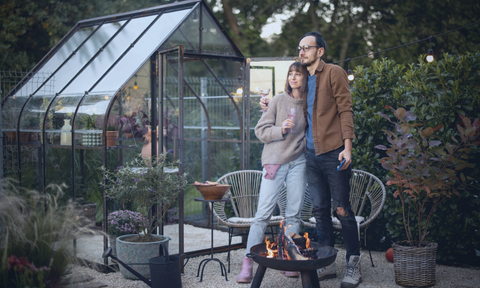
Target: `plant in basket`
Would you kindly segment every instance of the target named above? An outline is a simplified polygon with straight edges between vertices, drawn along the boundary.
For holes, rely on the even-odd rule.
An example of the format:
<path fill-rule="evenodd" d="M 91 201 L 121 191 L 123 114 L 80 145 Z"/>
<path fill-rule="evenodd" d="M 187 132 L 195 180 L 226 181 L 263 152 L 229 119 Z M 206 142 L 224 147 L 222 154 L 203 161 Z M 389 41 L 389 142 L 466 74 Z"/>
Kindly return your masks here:
<path fill-rule="evenodd" d="M 477 139 L 480 135 L 480 122 L 478 118 L 472 122 L 469 118 L 460 115 L 463 121 L 457 127 L 461 139 L 452 136 L 453 144 L 447 142 L 444 145 L 434 133 L 442 129 L 443 124 L 432 127 L 424 127 L 423 123 L 415 122 L 416 118 L 413 113 L 402 108 L 394 109 L 386 105 L 386 109 L 392 109 L 397 120 L 392 122 L 386 114 L 378 113 L 394 125 L 394 131 L 385 131 L 390 147 L 379 145 L 374 147 L 386 151 L 387 157 L 382 158 L 382 167 L 390 172 L 386 184 L 395 187 L 394 197 L 399 198 L 402 206 L 403 222 L 408 240 L 393 244 L 394 252 L 396 282 L 401 285 L 412 286 L 429 286 L 435 284 L 435 264 L 437 243 L 427 242 L 428 228 L 435 210 L 441 203 L 455 196 L 460 196 L 460 192 L 470 185 L 478 185 L 476 180 L 464 175 L 463 169 L 472 169 L 474 165 L 468 162 L 468 154 L 474 152 L 480 143 Z M 409 274 L 425 273 L 421 278 Z"/>

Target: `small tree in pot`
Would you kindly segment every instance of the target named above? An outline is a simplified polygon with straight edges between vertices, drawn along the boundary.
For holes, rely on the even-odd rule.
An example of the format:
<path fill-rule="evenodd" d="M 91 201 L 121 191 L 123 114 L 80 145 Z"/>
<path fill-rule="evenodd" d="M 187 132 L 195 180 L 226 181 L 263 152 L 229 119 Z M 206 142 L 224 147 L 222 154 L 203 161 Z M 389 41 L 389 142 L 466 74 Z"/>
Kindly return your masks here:
<path fill-rule="evenodd" d="M 165 173 L 163 167 L 172 168 L 180 162 L 170 163 L 165 163 L 165 154 L 159 154 L 157 162 L 157 157 L 153 157 L 147 161 L 139 157 L 128 163 L 124 166 L 118 167 L 112 172 L 104 167 L 102 169 L 106 179 L 104 186 L 108 197 L 119 202 L 124 207 L 124 203 L 134 202 L 140 207 L 141 219 L 140 221 L 131 218 L 130 222 L 135 230 L 135 234 L 121 236 L 116 238 L 116 250 L 118 258 L 126 263 L 147 263 L 150 258 L 158 255 L 159 247 L 161 243 L 168 244 L 169 238 L 164 236 L 158 236 L 153 233 L 161 222 L 156 220 L 163 218 L 168 209 L 176 200 L 180 190 L 184 188 L 187 183 L 186 178 L 186 174 L 181 175 L 177 173 Z M 150 271 L 148 266 L 141 266 L 134 268 L 146 278 L 150 278 Z M 138 278 L 122 267 L 120 267 L 123 276 L 132 279 Z M 149 165 L 145 163 L 157 163 L 157 165 Z M 153 208 L 158 205 L 157 213 Z"/>
<path fill-rule="evenodd" d="M 386 109 L 393 109 L 397 122 L 392 122 L 386 114 L 378 113 L 396 126 L 394 131 L 384 131 L 388 135 L 387 139 L 391 146 L 378 145 L 374 147 L 386 151 L 387 157 L 382 158 L 382 168 L 392 171 L 385 184 L 394 186 L 398 189 L 394 193 L 394 197 L 399 198 L 402 205 L 403 221 L 408 241 L 394 244 L 394 254 L 396 282 L 401 285 L 410 286 L 429 286 L 435 284 L 435 256 L 437 244 L 424 241 L 428 233 L 428 227 L 436 208 L 444 201 L 456 195 L 468 185 L 476 185 L 475 180 L 464 176 L 463 169 L 468 168 L 473 168 L 473 164 L 467 162 L 469 153 L 475 150 L 480 142 L 476 140 L 480 135 L 480 122 L 478 118 L 472 123 L 469 118 L 461 116 L 464 125 L 456 125 L 462 139 L 451 138 L 454 144 L 448 143 L 443 144 L 434 133 L 442 128 L 442 124 L 432 127 L 423 127 L 422 123 L 415 122 L 416 118 L 413 113 L 402 108 L 394 109 L 386 105 Z M 425 273 L 424 277 L 412 277 L 406 272 Z M 402 261 L 403 252 L 409 255 L 407 259 Z M 407 266 L 416 265 L 419 267 L 407 269 Z M 420 256 L 418 262 L 411 257 Z M 430 249 L 431 252 L 425 252 L 423 248 Z M 424 283 L 418 283 L 419 279 L 423 279 Z"/>

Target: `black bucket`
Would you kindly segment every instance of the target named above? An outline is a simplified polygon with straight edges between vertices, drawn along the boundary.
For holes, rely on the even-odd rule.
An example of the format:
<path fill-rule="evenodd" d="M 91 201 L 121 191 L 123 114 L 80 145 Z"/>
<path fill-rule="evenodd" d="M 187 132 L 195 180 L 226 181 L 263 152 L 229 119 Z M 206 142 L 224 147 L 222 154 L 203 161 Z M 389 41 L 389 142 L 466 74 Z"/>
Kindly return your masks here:
<path fill-rule="evenodd" d="M 168 251 L 168 247 L 166 250 L 161 243 L 159 250 L 159 256 L 149 259 L 150 272 L 151 278 L 151 287 L 154 288 L 166 287 L 173 288 L 182 288 L 181 277 L 180 256 L 169 256 Z"/>

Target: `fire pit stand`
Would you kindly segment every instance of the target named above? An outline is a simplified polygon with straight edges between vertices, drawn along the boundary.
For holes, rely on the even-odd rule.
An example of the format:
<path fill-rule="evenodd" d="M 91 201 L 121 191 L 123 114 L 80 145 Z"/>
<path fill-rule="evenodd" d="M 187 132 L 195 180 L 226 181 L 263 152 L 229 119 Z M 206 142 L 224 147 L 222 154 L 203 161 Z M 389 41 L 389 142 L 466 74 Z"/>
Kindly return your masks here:
<path fill-rule="evenodd" d="M 282 260 L 274 258 L 268 258 L 261 255 L 265 255 L 267 251 L 265 243 L 259 244 L 252 247 L 250 253 L 247 254 L 247 257 L 252 258 L 258 265 L 256 273 L 251 285 L 252 288 L 259 288 L 267 268 L 284 271 L 299 271 L 301 275 L 302 285 L 303 288 L 320 288 L 320 286 L 316 270 L 331 264 L 335 261 L 337 253 L 336 249 L 332 247 L 322 245 L 311 241 L 310 246 L 317 250 L 317 259 L 299 260 Z"/>

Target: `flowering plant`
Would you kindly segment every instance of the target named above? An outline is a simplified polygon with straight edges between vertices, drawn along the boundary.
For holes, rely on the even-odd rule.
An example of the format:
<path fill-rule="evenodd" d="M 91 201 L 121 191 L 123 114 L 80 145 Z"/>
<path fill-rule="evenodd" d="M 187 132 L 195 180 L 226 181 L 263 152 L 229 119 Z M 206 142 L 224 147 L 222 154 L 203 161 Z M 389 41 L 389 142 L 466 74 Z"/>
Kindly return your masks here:
<path fill-rule="evenodd" d="M 18 258 L 15 254 L 8 257 L 8 270 L 10 285 L 15 285 L 15 287 L 39 287 L 39 288 L 47 286 L 44 280 L 50 271 L 51 269 L 45 266 L 38 268 L 33 264 L 29 262 L 26 258 L 22 257 Z"/>
<path fill-rule="evenodd" d="M 166 163 L 165 158 L 165 154 L 158 154 L 158 160 L 153 156 L 143 160 L 141 156 L 128 163 L 124 166 L 117 167 L 113 172 L 104 167 L 101 168 L 105 176 L 105 183 L 101 182 L 100 184 L 105 187 L 106 196 L 119 202 L 123 205 L 128 202 L 135 202 L 139 204 L 141 215 L 140 223 L 146 223 L 146 227 L 135 231 L 139 237 L 149 237 L 159 224 L 159 219 L 164 217 L 170 206 L 174 204 L 180 190 L 184 188 L 186 184 L 186 174 L 172 173 L 165 173 L 163 167 L 174 168 L 179 162 Z M 157 213 L 153 208 L 157 205 L 161 205 L 162 209 L 156 209 Z M 135 223 L 139 223 L 131 220 L 132 225 L 136 228 Z M 152 216 L 150 222 L 147 218 L 148 214 Z M 150 165 L 147 163 L 158 163 L 155 165 Z"/>
<path fill-rule="evenodd" d="M 108 232 L 110 235 L 119 236 L 130 234 L 135 234 L 139 231 L 143 231 L 148 224 L 142 221 L 142 217 L 141 213 L 128 210 L 121 210 L 119 211 L 115 211 L 108 214 Z"/>

